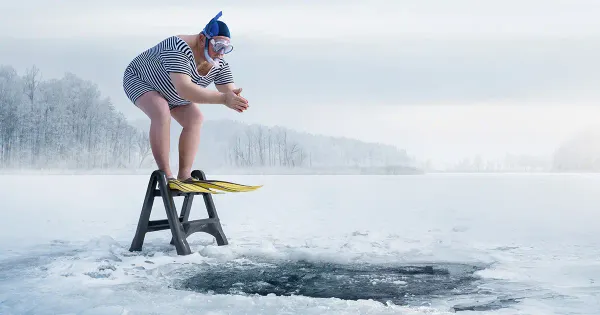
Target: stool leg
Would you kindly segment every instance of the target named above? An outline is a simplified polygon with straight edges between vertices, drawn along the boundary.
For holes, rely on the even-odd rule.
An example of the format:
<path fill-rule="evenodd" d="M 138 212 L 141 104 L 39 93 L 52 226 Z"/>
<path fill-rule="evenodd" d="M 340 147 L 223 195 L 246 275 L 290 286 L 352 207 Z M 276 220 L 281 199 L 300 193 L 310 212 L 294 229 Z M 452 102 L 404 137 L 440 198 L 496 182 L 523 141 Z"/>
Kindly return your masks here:
<path fill-rule="evenodd" d="M 194 195 L 190 194 L 189 194 L 184 197 L 184 201 L 182 207 L 181 213 L 180 214 L 181 222 L 183 223 L 188 221 L 190 216 L 191 206 L 193 201 Z M 174 239 L 172 238 L 170 242 L 171 245 L 174 245 Z M 184 228 L 184 231 L 187 236 L 188 230 Z"/>
<path fill-rule="evenodd" d="M 169 223 L 173 238 L 174 244 L 176 248 L 178 255 L 189 255 L 191 252 L 189 245 L 186 239 L 182 224 L 179 220 L 179 218 L 170 189 L 168 188 L 166 176 L 162 176 L 158 178 L 159 189 L 160 189 L 166 212 L 167 218 Z"/>
<path fill-rule="evenodd" d="M 216 222 L 210 225 L 209 229 L 211 229 L 213 233 L 211 233 L 215 238 L 219 246 L 226 245 L 228 244 L 228 241 L 220 223 L 217 211 L 211 194 L 203 194 L 203 198 L 209 218 L 214 218 Z M 202 180 L 207 180 L 206 176 L 204 172 L 200 170 L 194 170 L 191 175 Z"/>
<path fill-rule="evenodd" d="M 154 191 L 156 187 L 157 182 L 157 178 L 160 174 L 156 171 L 151 175 L 149 182 L 143 204 L 135 235 L 131 244 L 130 251 L 141 251 L 146 233 L 147 233 L 148 225 L 154 200 Z"/>

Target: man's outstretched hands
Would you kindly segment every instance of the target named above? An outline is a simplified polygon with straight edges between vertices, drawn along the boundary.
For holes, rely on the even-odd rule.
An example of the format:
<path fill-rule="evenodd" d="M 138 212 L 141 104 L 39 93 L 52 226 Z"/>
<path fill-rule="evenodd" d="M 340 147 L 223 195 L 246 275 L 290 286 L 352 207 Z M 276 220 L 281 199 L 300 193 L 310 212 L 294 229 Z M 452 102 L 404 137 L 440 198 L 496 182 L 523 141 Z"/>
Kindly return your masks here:
<path fill-rule="evenodd" d="M 243 97 L 241 95 L 242 88 L 238 88 L 231 91 L 226 92 L 225 95 L 225 105 L 230 108 L 231 108 L 239 112 L 242 112 L 248 108 L 248 101 Z"/>

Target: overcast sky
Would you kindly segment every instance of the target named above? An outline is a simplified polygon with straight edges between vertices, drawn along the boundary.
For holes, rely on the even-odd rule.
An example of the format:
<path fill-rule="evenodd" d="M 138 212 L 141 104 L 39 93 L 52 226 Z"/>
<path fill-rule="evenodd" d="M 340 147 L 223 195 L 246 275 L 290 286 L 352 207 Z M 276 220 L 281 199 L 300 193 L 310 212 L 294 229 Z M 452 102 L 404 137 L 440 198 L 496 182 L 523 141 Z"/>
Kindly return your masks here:
<path fill-rule="evenodd" d="M 562 139 L 584 128 L 597 124 L 600 117 L 600 60 L 600 1 L 595 0 L 411 1 L 307 1 L 290 4 L 279 1 L 181 1 L 133 0 L 122 3 L 118 1 L 9 1 L 0 2 L 0 63 L 15 66 L 20 73 L 33 64 L 37 64 L 45 78 L 58 77 L 67 71 L 97 83 L 104 94 L 112 99 L 118 109 L 132 119 L 145 117 L 125 97 L 121 88 L 122 71 L 131 58 L 169 35 L 197 33 L 219 10 L 223 10 L 222 20 L 229 24 L 235 49 L 227 58 L 234 72 L 234 78 L 250 102 L 250 110 L 243 114 L 215 105 L 202 105 L 207 119 L 230 118 L 252 123 L 277 124 L 309 132 L 344 136 L 396 145 L 421 158 L 429 158 L 438 163 L 456 161 L 462 157 L 479 153 L 490 158 L 510 153 L 549 155 Z"/>

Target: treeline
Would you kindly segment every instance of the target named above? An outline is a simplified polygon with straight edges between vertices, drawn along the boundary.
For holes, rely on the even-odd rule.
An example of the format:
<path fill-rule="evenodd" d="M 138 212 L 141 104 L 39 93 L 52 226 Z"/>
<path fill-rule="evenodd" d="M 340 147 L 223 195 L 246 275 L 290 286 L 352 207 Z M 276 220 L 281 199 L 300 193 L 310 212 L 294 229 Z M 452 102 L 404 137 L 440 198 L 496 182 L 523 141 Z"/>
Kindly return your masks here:
<path fill-rule="evenodd" d="M 299 143 L 289 138 L 286 129 L 276 128 L 278 129 L 261 126 L 247 126 L 244 131 L 237 134 L 229 144 L 229 148 L 227 156 L 228 164 L 238 167 L 271 167 L 275 166 L 280 167 L 311 166 L 310 156 L 302 147 Z"/>
<path fill-rule="evenodd" d="M 148 137 L 149 120 L 129 122 L 114 106 L 109 98 L 102 96 L 96 84 L 79 78 L 73 74 L 67 73 L 62 78 L 43 80 L 37 67 L 31 67 L 21 76 L 11 66 L 0 66 L 0 168 L 45 169 L 118 169 L 155 168 Z M 195 164 L 200 167 L 234 167 L 245 168 L 262 167 L 345 168 L 394 167 L 413 164 L 407 153 L 392 146 L 349 139 L 308 134 L 277 126 L 249 125 L 231 121 L 205 121 L 200 149 Z M 176 167 L 180 126 L 173 122 L 171 133 L 171 156 L 172 168 Z"/>
<path fill-rule="evenodd" d="M 322 168 L 355 168 L 412 166 L 416 163 L 406 152 L 393 146 L 376 143 L 370 143 L 353 139 L 311 134 L 297 131 L 279 126 L 250 125 L 229 121 L 213 121 L 205 123 L 204 142 L 204 153 L 213 156 L 218 155 L 214 162 L 224 161 L 226 165 L 241 167 L 285 167 Z M 210 135 L 218 135 L 215 139 Z"/>
<path fill-rule="evenodd" d="M 519 154 L 511 154 L 507 153 L 504 158 L 492 159 L 483 159 L 481 155 L 476 155 L 473 157 L 466 157 L 462 159 L 457 163 L 448 167 L 443 171 L 460 172 L 546 172 L 550 170 L 550 162 L 548 158 L 541 156 L 535 156 Z"/>
<path fill-rule="evenodd" d="M 42 80 L 39 69 L 34 66 L 28 69 L 23 76 L 19 76 L 14 68 L 9 66 L 0 66 L 0 168 L 66 168 L 77 169 L 100 168 L 126 168 L 139 166 L 151 154 L 147 134 L 142 132 L 128 124 L 124 116 L 116 110 L 109 99 L 102 97 L 96 85 L 68 73 L 59 79 Z"/>

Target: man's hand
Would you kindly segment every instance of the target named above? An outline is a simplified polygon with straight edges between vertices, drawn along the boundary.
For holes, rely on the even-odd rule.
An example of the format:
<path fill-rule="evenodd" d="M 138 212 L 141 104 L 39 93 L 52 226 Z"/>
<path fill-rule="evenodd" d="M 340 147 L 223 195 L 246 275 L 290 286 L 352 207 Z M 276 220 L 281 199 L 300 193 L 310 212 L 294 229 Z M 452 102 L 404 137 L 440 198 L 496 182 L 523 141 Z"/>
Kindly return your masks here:
<path fill-rule="evenodd" d="M 234 89 L 233 92 L 240 97 L 242 97 L 246 102 L 247 103 L 248 103 L 247 99 L 246 99 L 241 96 L 242 88 L 236 88 L 238 89 Z"/>
<path fill-rule="evenodd" d="M 242 112 L 248 108 L 248 101 L 244 98 L 240 96 L 242 88 L 238 88 L 240 89 L 237 89 L 225 92 L 225 104 L 226 106 L 235 110 L 241 113 Z"/>
<path fill-rule="evenodd" d="M 245 98 L 241 96 L 242 88 L 237 88 L 234 83 L 230 83 L 222 85 L 215 85 L 218 91 L 224 93 L 226 100 L 231 98 L 233 99 L 231 95 L 235 96 L 235 98 L 237 101 L 242 103 L 237 105 L 230 103 L 234 105 L 230 106 L 227 100 L 226 102 L 226 106 L 238 111 L 238 112 L 242 112 L 248 108 L 248 102 Z"/>

